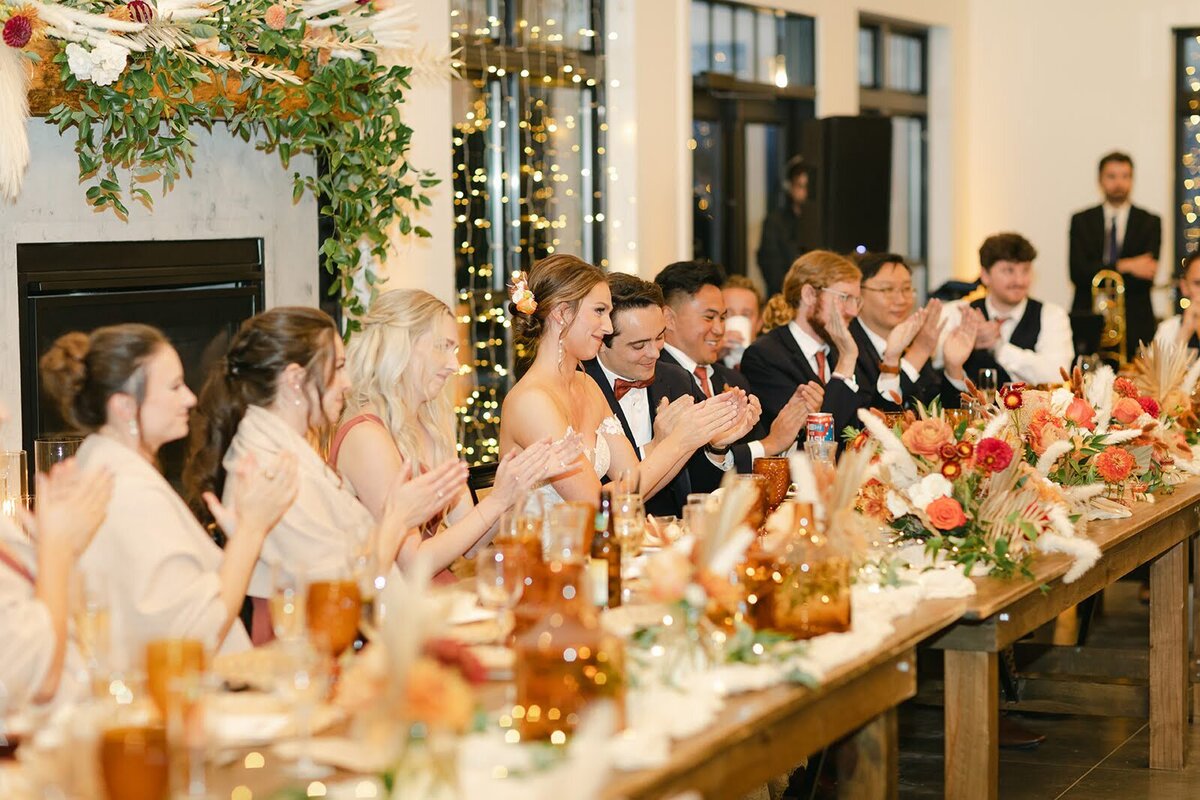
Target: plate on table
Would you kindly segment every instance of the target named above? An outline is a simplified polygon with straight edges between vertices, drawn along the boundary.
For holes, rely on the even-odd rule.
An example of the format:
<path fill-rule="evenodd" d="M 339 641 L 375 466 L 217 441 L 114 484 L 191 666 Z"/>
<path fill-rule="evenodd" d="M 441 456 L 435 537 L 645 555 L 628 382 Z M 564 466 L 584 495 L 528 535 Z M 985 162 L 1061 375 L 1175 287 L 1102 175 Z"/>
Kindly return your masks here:
<path fill-rule="evenodd" d="M 442 594 L 449 606 L 447 622 L 451 626 L 469 624 L 497 619 L 497 611 L 483 607 L 478 604 L 478 599 L 474 593 L 457 590 L 450 590 Z"/>

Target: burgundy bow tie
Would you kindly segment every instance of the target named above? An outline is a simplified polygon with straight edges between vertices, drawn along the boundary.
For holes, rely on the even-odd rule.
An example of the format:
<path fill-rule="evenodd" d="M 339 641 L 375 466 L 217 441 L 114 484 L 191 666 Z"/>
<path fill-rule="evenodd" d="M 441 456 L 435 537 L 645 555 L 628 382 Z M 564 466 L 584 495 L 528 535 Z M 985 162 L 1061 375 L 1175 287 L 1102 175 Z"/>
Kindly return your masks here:
<path fill-rule="evenodd" d="M 643 389 L 648 387 L 653 383 L 653 379 L 634 381 L 630 381 L 620 378 L 615 378 L 614 393 L 618 402 L 632 389 L 638 388 Z"/>

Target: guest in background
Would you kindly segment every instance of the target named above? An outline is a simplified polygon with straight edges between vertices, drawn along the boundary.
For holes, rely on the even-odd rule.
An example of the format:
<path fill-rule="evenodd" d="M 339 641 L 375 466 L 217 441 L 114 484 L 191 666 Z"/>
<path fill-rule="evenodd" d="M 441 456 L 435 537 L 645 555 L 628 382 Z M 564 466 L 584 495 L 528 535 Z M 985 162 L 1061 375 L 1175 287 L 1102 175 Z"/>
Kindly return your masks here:
<path fill-rule="evenodd" d="M 793 319 L 761 336 L 748 348 L 743 358 L 742 371 L 762 402 L 765 419 L 773 419 L 787 403 L 798 384 L 813 383 L 824 388 L 823 402 L 818 410 L 833 414 L 835 429 L 839 436 L 844 427 L 858 425 L 857 409 L 873 406 L 875 386 L 861 387 L 855 378 L 858 346 L 848 327 L 861 308 L 861 272 L 849 259 L 829 251 L 817 250 L 802 255 L 790 268 L 784 281 L 783 294 L 768 302 L 768 315 L 778 318 L 785 307 Z"/>
<path fill-rule="evenodd" d="M 40 359 L 42 382 L 74 428 L 88 433 L 75 458 L 84 470 L 107 470 L 114 480 L 103 523 L 78 561 L 88 582 L 102 586 L 108 595 L 114 652 L 137 664 L 146 641 L 163 638 L 195 638 L 212 650 L 233 651 L 250 647 L 239 617 L 250 575 L 267 533 L 292 502 L 296 492 L 295 463 L 289 459 L 262 471 L 252 460 L 237 464 L 243 488 L 221 501 L 208 494 L 201 500 L 232 540 L 223 553 L 158 470 L 157 453 L 162 445 L 188 436 L 188 414 L 196 399 L 184 382 L 183 367 L 175 350 L 158 330 L 144 325 L 126 324 L 98 328 L 90 334 L 75 332 L 62 335 Z"/>
<path fill-rule="evenodd" d="M 49 474 L 37 474 L 35 513 L 24 520 L 29 536 L 24 535 L 0 515 L 0 719 L 30 703 L 43 704 L 56 700 L 67 702 L 86 696 L 88 682 L 81 656 L 69 631 L 70 609 L 70 588 L 75 564 L 103 520 L 112 489 L 112 476 L 105 468 L 83 474 L 72 459 L 54 466 Z"/>
<path fill-rule="evenodd" d="M 313 446 L 319 432 L 339 420 L 348 386 L 342 341 L 331 318 L 319 309 L 281 306 L 246 320 L 234 337 L 224 360 L 215 366 L 202 389 L 185 481 L 192 503 L 206 491 L 227 498 L 244 491 L 245 478 L 232 468 L 247 457 L 269 469 L 283 459 L 297 464 L 299 487 L 297 499 L 270 529 L 249 586 L 249 595 L 257 600 L 253 627 L 257 641 L 270 629 L 265 602 L 272 592 L 272 567 L 300 581 L 316 576 L 330 577 L 345 572 L 355 552 L 372 546 L 381 564 L 410 559 L 418 537 L 408 535 L 459 495 L 466 477 L 466 468 L 452 458 L 413 480 L 396 479 L 378 524 Z M 227 532 L 231 546 L 239 541 L 242 532 Z"/>
<path fill-rule="evenodd" d="M 656 284 L 622 273 L 610 273 L 607 277 L 613 304 L 611 315 L 613 332 L 606 337 L 596 359 L 583 362 L 584 369 L 599 386 L 631 445 L 640 458 L 656 435 L 660 438 L 670 433 L 668 422 L 690 403 L 703 403 L 705 399 L 688 373 L 674 365 L 660 362 L 658 354 L 665 343 L 666 327 L 663 294 Z M 668 486 L 646 499 L 647 512 L 658 515 L 680 515 L 689 493 L 699 491 L 712 491 L 718 486 L 723 472 L 733 461 L 726 456 L 706 455 L 707 447 L 726 449 L 753 429 L 761 412 L 757 399 L 745 398 L 740 417 L 714 440 L 691 456 L 686 469 L 680 471 Z M 686 397 L 676 409 L 669 404 Z"/>
<path fill-rule="evenodd" d="M 808 199 L 810 171 L 802 156 L 797 155 L 787 162 L 786 171 L 785 195 L 781 204 L 767 215 L 763 223 L 760 244 L 757 253 L 757 261 L 763 275 L 768 295 L 773 295 L 781 291 L 785 275 L 795 260 L 810 249 L 811 244 L 803 241 L 801 229 L 803 211 Z"/>
<path fill-rule="evenodd" d="M 980 279 L 988 294 L 968 304 L 959 302 L 947 305 L 944 312 L 946 319 L 936 364 L 945 365 L 943 352 L 946 336 L 957 327 L 962 314 L 973 308 L 984 317 L 977 330 L 973 352 L 964 365 L 967 376 L 975 380 L 979 370 L 985 368 L 997 369 L 999 383 L 1014 381 L 1033 385 L 1060 382 L 1060 369 L 1069 369 L 1074 357 L 1071 325 L 1066 311 L 1057 305 L 1030 298 L 1029 293 L 1033 278 L 1033 264 L 1038 252 L 1028 240 L 1016 233 L 1000 233 L 987 238 L 979 250 L 981 268 Z"/>
<path fill-rule="evenodd" d="M 1105 199 L 1102 204 L 1073 214 L 1070 226 L 1070 275 L 1075 287 L 1073 310 L 1078 313 L 1092 313 L 1092 279 L 1100 269 L 1113 269 L 1123 274 L 1125 285 L 1124 299 L 1126 312 L 1127 351 L 1130 358 L 1135 356 L 1139 342 L 1149 342 L 1154 332 L 1154 315 L 1150 299 L 1150 290 L 1157 272 L 1161 241 L 1161 219 L 1153 213 L 1132 205 L 1130 198 L 1133 182 L 1133 161 L 1126 153 L 1112 151 L 1099 161 L 1099 185 Z"/>
<path fill-rule="evenodd" d="M 341 422 L 333 438 L 328 459 L 352 491 L 376 519 L 382 518 L 390 492 L 400 476 L 420 475 L 457 457 L 456 433 L 451 378 L 459 372 L 457 327 L 451 309 L 429 293 L 418 290 L 394 290 L 380 295 L 371 305 L 345 352 L 350 388 Z M 450 501 L 446 514 L 437 513 L 419 526 L 435 570 L 444 569 L 487 536 L 505 510 L 526 492 L 549 477 L 551 466 L 576 453 L 541 440 L 523 451 L 511 451 L 500 461 L 493 490 L 476 507 L 465 487 Z"/>
<path fill-rule="evenodd" d="M 722 268 L 709 262 L 686 261 L 669 264 L 654 279 L 662 291 L 666 304 L 666 342 L 660 356 L 660 362 L 681 367 L 691 375 L 697 387 L 706 398 L 720 395 L 730 387 L 739 388 L 748 395 L 755 395 L 748 378 L 740 372 L 729 368 L 720 362 L 719 354 L 725 331 L 726 308 L 721 288 L 726 281 Z M 783 454 L 796 443 L 809 412 L 820 405 L 822 398 L 819 385 L 804 385 L 801 381 L 790 386 L 787 397 L 780 399 L 767 420 L 762 421 L 730 449 L 737 472 L 751 472 L 754 458 Z M 759 397 L 765 416 L 767 409 L 767 399 Z M 709 451 L 721 456 L 719 449 Z"/>
<path fill-rule="evenodd" d="M 1200 349 L 1200 252 L 1191 253 L 1185 260 L 1179 281 L 1180 295 L 1188 301 L 1182 313 L 1164 320 L 1158 327 L 1154 337 L 1155 341 L 1163 344 L 1180 343 L 1195 349 Z"/>
<path fill-rule="evenodd" d="M 527 276 L 519 273 L 510 293 L 513 330 L 518 342 L 534 355 L 527 371 L 506 396 L 501 413 L 501 452 L 528 446 L 547 437 L 554 440 L 576 433 L 582 438 L 583 454 L 568 463 L 570 468 L 539 489 L 549 504 L 571 499 L 597 505 L 602 477 L 617 478 L 623 472 L 633 475 L 644 496 L 652 496 L 669 485 L 695 451 L 735 421 L 741 411 L 737 399 L 731 395 L 679 409 L 680 418 L 666 437 L 646 444 L 640 461 L 597 383 L 579 368 L 581 363 L 594 359 L 613 329 L 610 316 L 613 300 L 603 271 L 569 254 L 555 254 L 535 263 Z"/>
<path fill-rule="evenodd" d="M 862 273 L 862 309 L 849 326 L 859 348 L 856 378 L 859 385 L 876 387 L 875 407 L 892 412 L 919 402 L 926 405 L 939 397 L 945 407 L 959 407 L 959 391 L 965 389 L 964 363 L 973 350 L 974 336 L 980 319 L 974 311 L 959 322 L 960 334 L 948 339 L 946 376 L 932 367 L 932 357 L 936 348 L 942 318 L 940 301 L 935 299 L 914 313 L 915 292 L 910 271 L 902 256 L 889 253 L 867 253 L 857 260 Z"/>
<path fill-rule="evenodd" d="M 739 365 L 744 350 L 760 334 L 762 327 L 762 308 L 764 300 L 756 284 L 746 275 L 732 275 L 727 277 L 726 281 L 722 288 L 727 314 L 724 339 L 721 350 L 721 360 L 726 366 L 736 369 Z"/>

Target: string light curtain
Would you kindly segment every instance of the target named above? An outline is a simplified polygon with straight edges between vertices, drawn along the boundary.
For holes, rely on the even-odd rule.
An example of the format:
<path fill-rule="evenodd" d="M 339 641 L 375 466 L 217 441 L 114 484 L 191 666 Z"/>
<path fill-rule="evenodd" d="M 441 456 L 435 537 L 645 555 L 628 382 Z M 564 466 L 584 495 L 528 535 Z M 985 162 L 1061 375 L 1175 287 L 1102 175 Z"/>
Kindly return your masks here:
<path fill-rule="evenodd" d="M 456 67 L 464 80 L 454 81 L 453 182 L 455 216 L 457 309 L 465 355 L 457 406 L 460 455 L 473 465 L 498 460 L 499 407 L 524 354 L 512 344 L 506 289 L 513 273 L 554 252 L 567 252 L 606 268 L 602 182 L 605 149 L 603 8 L 601 0 L 453 0 L 451 12 L 451 35 Z"/>
<path fill-rule="evenodd" d="M 1176 30 L 1177 66 L 1176 89 L 1177 143 L 1176 180 L 1176 223 L 1175 274 L 1181 269 L 1183 260 L 1200 248 L 1200 29 Z M 1186 307 L 1187 301 L 1176 293 L 1174 312 Z"/>

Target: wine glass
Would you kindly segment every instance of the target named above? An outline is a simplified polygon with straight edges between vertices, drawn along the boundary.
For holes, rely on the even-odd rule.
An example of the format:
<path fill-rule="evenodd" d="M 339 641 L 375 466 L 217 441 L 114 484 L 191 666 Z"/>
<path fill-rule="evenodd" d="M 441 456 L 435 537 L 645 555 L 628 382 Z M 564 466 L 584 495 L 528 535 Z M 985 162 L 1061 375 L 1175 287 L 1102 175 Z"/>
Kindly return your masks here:
<path fill-rule="evenodd" d="M 594 520 L 595 509 L 592 505 L 580 502 L 565 501 L 552 506 L 547 512 L 543 536 L 545 544 L 544 557 L 547 562 L 555 561 L 568 564 L 583 564 L 590 552 L 590 534 Z"/>
<path fill-rule="evenodd" d="M 170 685 L 174 681 L 187 677 L 194 678 L 203 674 L 206 667 L 206 656 L 203 643 L 199 640 L 182 638 L 178 639 L 160 639 L 147 643 L 145 653 L 145 662 L 147 689 L 165 721 L 172 714 Z"/>
<path fill-rule="evenodd" d="M 703 536 L 704 531 L 706 508 L 706 503 L 702 500 L 698 502 L 688 502 L 683 509 L 683 513 L 682 524 L 685 531 L 695 537 Z"/>
<path fill-rule="evenodd" d="M 635 494 L 640 493 L 640 470 L 636 468 L 626 468 L 619 471 L 618 475 L 612 486 L 614 494 Z"/>
<path fill-rule="evenodd" d="M 520 558 L 501 550 L 488 548 L 478 553 L 476 557 L 476 569 L 475 584 L 477 596 L 481 606 L 496 610 L 501 631 L 510 632 L 513 627 L 513 609 L 525 590 L 525 570 Z"/>
<path fill-rule="evenodd" d="M 977 374 L 976 386 L 984 395 L 989 404 L 994 403 L 999 384 L 999 379 L 998 370 L 994 368 L 981 368 Z"/>
<path fill-rule="evenodd" d="M 785 457 L 762 457 L 754 459 L 753 470 L 754 474 L 763 476 L 766 482 L 767 517 L 773 514 L 784 500 L 791 485 L 790 464 L 789 459 Z"/>
<path fill-rule="evenodd" d="M 361 613 L 360 628 L 365 639 L 369 641 L 375 637 L 378 630 L 380 613 L 378 599 L 380 594 L 386 585 L 386 575 L 371 538 L 367 536 L 358 539 L 356 545 L 352 550 L 349 558 L 351 574 L 359 587 L 361 598 Z"/>
<path fill-rule="evenodd" d="M 113 666 L 111 642 L 109 589 L 108 583 L 98 576 L 76 571 L 71 590 L 71 608 L 76 640 L 84 659 L 91 683 L 93 694 L 99 695 L 106 692 Z"/>
<path fill-rule="evenodd" d="M 320 703 L 327 696 L 331 679 L 330 660 L 307 640 L 299 639 L 287 643 L 290 667 L 287 675 L 276 684 L 276 690 L 295 711 L 299 747 L 296 761 L 282 770 L 291 777 L 304 780 L 314 780 L 328 776 L 332 770 L 315 762 L 312 757 L 313 718 Z"/>
<path fill-rule="evenodd" d="M 270 610 L 272 628 L 276 638 L 284 642 L 294 641 L 302 637 L 305 630 L 304 614 L 305 606 L 304 588 L 301 580 L 293 573 L 282 565 L 276 564 L 271 566 L 271 583 Z"/>
<path fill-rule="evenodd" d="M 630 565 L 640 548 L 644 537 L 646 521 L 646 514 L 641 494 L 631 493 L 614 497 L 613 510 L 614 529 L 617 540 L 621 547 L 622 586 L 627 579 Z M 622 598 L 623 602 L 628 598 Z"/>
<path fill-rule="evenodd" d="M 315 649 L 334 660 L 338 659 L 355 640 L 361 615 L 362 595 L 358 583 L 349 576 L 343 575 L 335 578 L 314 580 L 308 584 L 305 605 L 305 622 L 309 640 Z"/>

